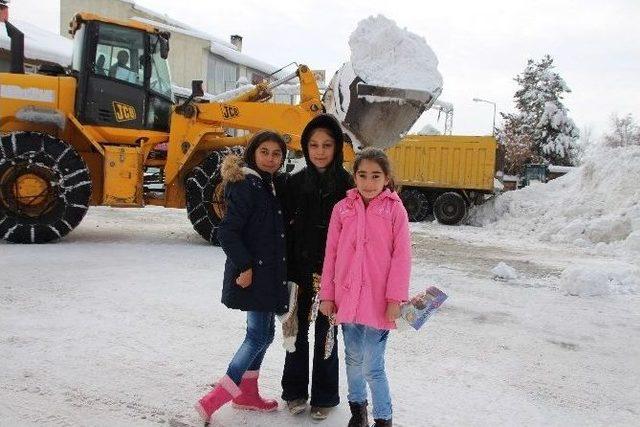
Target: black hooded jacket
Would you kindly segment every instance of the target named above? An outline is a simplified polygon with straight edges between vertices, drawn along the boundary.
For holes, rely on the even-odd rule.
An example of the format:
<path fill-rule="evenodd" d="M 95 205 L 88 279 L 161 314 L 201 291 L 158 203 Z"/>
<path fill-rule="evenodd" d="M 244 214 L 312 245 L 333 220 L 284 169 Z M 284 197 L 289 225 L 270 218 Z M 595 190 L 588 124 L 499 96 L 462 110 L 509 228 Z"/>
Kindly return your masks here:
<path fill-rule="evenodd" d="M 334 205 L 346 196 L 346 191 L 353 187 L 353 178 L 343 167 L 343 134 L 338 121 L 329 115 L 323 114 L 312 119 L 302 133 L 301 143 L 307 166 L 290 177 L 287 184 L 286 202 L 289 219 L 287 244 L 288 260 L 287 270 L 289 278 L 302 286 L 308 286 L 304 277 L 308 277 L 310 273 L 321 273 L 324 256 L 328 226 Z M 324 172 L 320 173 L 310 161 L 308 149 L 310 135 L 317 128 L 327 128 L 336 142 L 334 159 Z"/>

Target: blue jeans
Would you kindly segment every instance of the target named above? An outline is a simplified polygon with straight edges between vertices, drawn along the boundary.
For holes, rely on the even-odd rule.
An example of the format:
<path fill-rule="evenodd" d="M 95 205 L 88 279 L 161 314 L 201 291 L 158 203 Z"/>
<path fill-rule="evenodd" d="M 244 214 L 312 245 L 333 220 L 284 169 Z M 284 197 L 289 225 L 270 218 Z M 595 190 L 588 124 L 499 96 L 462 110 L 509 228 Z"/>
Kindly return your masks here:
<path fill-rule="evenodd" d="M 265 312 L 247 311 L 247 326 L 245 339 L 233 357 L 228 367 L 226 374 L 238 385 L 241 381 L 242 377 L 246 371 L 250 371 L 259 370 L 263 359 L 267 349 L 274 339 L 275 331 L 275 314 L 272 312 Z"/>
<path fill-rule="evenodd" d="M 383 419 L 387 420 L 392 418 L 392 409 L 391 398 L 384 363 L 384 356 L 389 330 L 382 330 L 359 324 L 343 324 L 342 327 L 345 345 L 345 357 L 348 387 L 348 401 L 356 403 L 363 403 L 367 398 L 366 384 L 368 384 L 371 392 L 374 419 Z"/>

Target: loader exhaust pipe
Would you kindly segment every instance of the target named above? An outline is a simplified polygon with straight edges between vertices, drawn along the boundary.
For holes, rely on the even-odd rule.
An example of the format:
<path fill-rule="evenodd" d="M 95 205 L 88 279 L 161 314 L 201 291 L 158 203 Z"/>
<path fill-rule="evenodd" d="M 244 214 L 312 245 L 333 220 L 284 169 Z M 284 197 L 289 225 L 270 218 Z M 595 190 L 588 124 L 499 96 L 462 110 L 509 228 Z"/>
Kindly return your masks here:
<path fill-rule="evenodd" d="M 10 71 L 11 73 L 24 74 L 24 34 L 9 22 L 5 22 L 7 33 L 11 40 L 11 64 Z"/>
<path fill-rule="evenodd" d="M 24 34 L 9 22 L 8 21 L 8 0 L 0 0 L 0 21 L 5 23 L 7 34 L 11 41 L 11 58 L 10 73 L 24 74 Z"/>

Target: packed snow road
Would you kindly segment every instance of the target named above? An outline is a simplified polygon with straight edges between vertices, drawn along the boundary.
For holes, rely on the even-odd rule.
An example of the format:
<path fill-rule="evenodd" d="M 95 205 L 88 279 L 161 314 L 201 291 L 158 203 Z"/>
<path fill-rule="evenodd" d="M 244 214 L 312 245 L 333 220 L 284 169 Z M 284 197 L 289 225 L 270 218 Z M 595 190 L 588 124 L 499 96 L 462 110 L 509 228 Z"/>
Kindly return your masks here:
<path fill-rule="evenodd" d="M 33 246 L 0 244 L 0 425 L 107 426 L 200 425 L 191 405 L 224 371 L 244 332 L 243 314 L 226 309 L 219 303 L 224 257 L 221 249 L 207 245 L 190 227 L 184 211 L 153 208 L 138 210 L 92 208 L 80 227 L 59 243 Z M 634 292 L 588 297 L 568 296 L 559 286 L 559 276 L 568 267 L 578 263 L 605 264 L 615 260 L 569 246 L 545 244 L 481 228 L 425 223 L 411 226 L 414 246 L 413 293 L 433 283 L 450 295 L 444 307 L 419 331 L 394 332 L 388 347 L 387 368 L 394 398 L 394 421 L 397 426 L 492 425 L 638 425 L 640 421 L 640 297 Z M 218 413 L 212 426 L 312 426 L 308 414 L 293 418 L 284 410 L 268 414 L 245 413 L 227 406 Z M 284 353 L 279 335 L 265 358 L 261 381 L 266 396 L 279 396 Z M 323 424 L 329 427 L 347 425 L 346 383 L 341 383 L 343 402 Z M 502 261 L 518 272 L 511 279 L 495 279 L 491 270 Z"/>

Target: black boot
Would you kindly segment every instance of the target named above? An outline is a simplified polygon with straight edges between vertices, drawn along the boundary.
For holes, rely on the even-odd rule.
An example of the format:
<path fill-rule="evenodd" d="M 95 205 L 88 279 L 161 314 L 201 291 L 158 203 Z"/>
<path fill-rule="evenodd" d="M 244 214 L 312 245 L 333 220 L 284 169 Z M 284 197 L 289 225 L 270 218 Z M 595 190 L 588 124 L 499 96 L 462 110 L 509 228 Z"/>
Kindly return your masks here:
<path fill-rule="evenodd" d="M 363 403 L 359 403 L 349 402 L 350 409 L 352 415 L 347 427 L 368 427 L 367 400 Z"/>
<path fill-rule="evenodd" d="M 392 419 L 384 420 L 386 419 L 375 419 L 375 424 L 371 427 L 392 427 Z"/>

